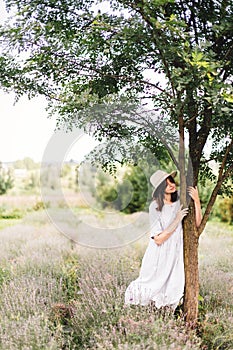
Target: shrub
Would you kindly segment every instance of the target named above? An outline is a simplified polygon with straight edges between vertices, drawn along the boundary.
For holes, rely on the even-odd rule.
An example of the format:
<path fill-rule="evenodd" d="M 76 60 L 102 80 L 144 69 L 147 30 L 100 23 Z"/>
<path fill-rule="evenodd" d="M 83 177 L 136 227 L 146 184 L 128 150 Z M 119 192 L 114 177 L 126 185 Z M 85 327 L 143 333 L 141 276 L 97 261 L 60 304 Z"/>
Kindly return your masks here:
<path fill-rule="evenodd" d="M 0 195 L 2 195 L 6 193 L 9 189 L 13 188 L 14 182 L 12 175 L 10 170 L 6 171 L 7 170 L 3 169 L 1 163 L 0 164 Z"/>
<path fill-rule="evenodd" d="M 24 215 L 25 214 L 23 210 L 17 208 L 9 209 L 3 206 L 1 207 L 0 208 L 0 218 L 3 219 L 21 219 Z"/>
<path fill-rule="evenodd" d="M 130 166 L 124 174 L 122 178 L 119 182 L 112 183 L 104 181 L 100 182 L 97 186 L 97 199 L 101 204 L 103 208 L 110 207 L 128 214 L 136 212 L 145 210 L 147 209 L 148 191 L 148 181 L 143 171 L 140 167 L 136 167 Z"/>
<path fill-rule="evenodd" d="M 39 174 L 38 170 L 37 172 L 34 171 L 33 173 L 31 170 L 29 177 L 25 179 L 24 184 L 25 190 L 29 190 L 29 191 L 34 189 L 39 188 L 40 183 L 39 178 Z"/>
<path fill-rule="evenodd" d="M 216 203 L 214 211 L 214 215 L 219 218 L 222 222 L 225 222 L 229 224 L 233 224 L 233 197 L 229 198 L 219 198 Z"/>
<path fill-rule="evenodd" d="M 3 267 L 0 267 L 0 287 L 1 289 L 1 285 L 10 279 L 10 271 L 7 269 Z"/>
<path fill-rule="evenodd" d="M 50 204 L 49 202 L 38 201 L 33 207 L 33 210 L 36 211 L 42 210 L 47 208 L 51 205 Z"/>
<path fill-rule="evenodd" d="M 79 267 L 78 259 L 77 255 L 66 255 L 64 259 L 61 269 L 62 276 L 61 279 L 62 284 L 62 288 L 66 296 L 67 303 L 68 302 L 69 302 L 76 299 L 78 295 L 79 289 L 80 291 L 79 285 L 79 281 L 78 277 Z"/>

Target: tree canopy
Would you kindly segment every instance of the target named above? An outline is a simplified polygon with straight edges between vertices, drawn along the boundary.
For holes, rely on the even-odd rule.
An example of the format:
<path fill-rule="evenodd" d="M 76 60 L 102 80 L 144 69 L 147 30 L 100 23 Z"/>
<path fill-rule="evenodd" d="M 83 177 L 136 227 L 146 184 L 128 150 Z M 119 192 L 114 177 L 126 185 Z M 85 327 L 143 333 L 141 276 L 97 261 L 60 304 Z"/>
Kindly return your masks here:
<path fill-rule="evenodd" d="M 164 0 L 148 1 L 74 1 L 68 0 L 24 1 L 12 0 L 6 2 L 7 9 L 15 13 L 1 31 L 1 42 L 4 48 L 1 57 L 0 81 L 3 87 L 16 90 L 17 96 L 27 93 L 30 98 L 40 93 L 46 95 L 54 111 L 58 111 L 58 125 L 66 124 L 70 127 L 92 125 L 94 131 L 100 135 L 107 135 L 112 138 L 116 135 L 124 137 L 135 128 L 117 123 L 111 126 L 96 122 L 96 118 L 86 118 L 85 108 L 125 97 L 138 102 L 152 101 L 155 110 L 159 111 L 160 116 L 168 117 L 172 126 L 178 127 L 180 115 L 184 127 L 190 135 L 190 145 L 198 148 L 197 156 L 193 156 L 194 168 L 198 168 L 207 138 L 211 137 L 214 146 L 209 159 L 220 160 L 232 136 L 232 104 L 233 100 L 232 81 L 233 66 L 231 58 L 233 25 L 232 20 L 233 4 L 229 1 L 168 1 Z M 150 139 L 140 127 L 140 139 Z M 207 160 L 199 170 L 210 171 Z M 161 84 L 161 74 L 166 78 Z"/>

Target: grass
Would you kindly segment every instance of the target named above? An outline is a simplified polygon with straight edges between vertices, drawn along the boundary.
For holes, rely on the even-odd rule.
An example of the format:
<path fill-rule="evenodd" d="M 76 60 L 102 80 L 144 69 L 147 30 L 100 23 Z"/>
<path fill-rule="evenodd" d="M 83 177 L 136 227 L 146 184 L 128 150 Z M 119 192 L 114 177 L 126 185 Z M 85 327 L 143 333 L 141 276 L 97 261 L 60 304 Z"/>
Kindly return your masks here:
<path fill-rule="evenodd" d="M 233 349 L 233 263 L 232 259 L 233 245 L 233 229 L 223 224 L 210 222 L 200 240 L 200 293 L 202 297 L 200 304 L 200 319 L 198 332 L 186 328 L 182 317 L 177 319 L 171 313 L 146 307 L 124 305 L 124 292 L 129 282 L 138 276 L 141 260 L 148 240 L 145 236 L 136 242 L 119 249 L 92 249 L 74 245 L 51 225 L 43 211 L 30 213 L 14 226 L 6 227 L 0 231 L 1 246 L 0 251 L 0 349 L 8 350 L 23 349 L 105 349 L 134 350 L 141 349 L 162 350 L 169 349 L 202 350 Z"/>
<path fill-rule="evenodd" d="M 205 317 L 202 321 L 201 327 L 200 327 L 203 344 L 206 344 L 205 349 L 233 349 L 233 262 L 232 258 L 233 248 L 233 227 L 211 221 L 208 225 L 200 241 L 200 292 L 203 298 L 203 305 L 205 313 Z"/>
<path fill-rule="evenodd" d="M 9 226 L 15 225 L 21 222 L 21 219 L 0 219 L 0 230 L 1 230 Z"/>

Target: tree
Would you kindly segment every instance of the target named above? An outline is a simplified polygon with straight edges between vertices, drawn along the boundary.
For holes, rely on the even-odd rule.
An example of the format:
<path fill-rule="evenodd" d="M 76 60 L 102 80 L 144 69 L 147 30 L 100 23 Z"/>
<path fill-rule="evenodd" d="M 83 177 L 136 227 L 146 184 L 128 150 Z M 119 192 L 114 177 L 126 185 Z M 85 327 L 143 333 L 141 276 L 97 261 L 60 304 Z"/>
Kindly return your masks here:
<path fill-rule="evenodd" d="M 31 171 L 29 175 L 24 181 L 24 188 L 27 190 L 31 190 L 38 189 L 39 187 L 39 172 L 33 171 Z"/>
<path fill-rule="evenodd" d="M 98 178 L 98 182 L 96 187 L 96 191 L 97 199 L 104 208 L 108 206 L 128 214 L 148 209 L 148 180 L 145 175 L 142 169 L 138 167 L 131 166 L 126 168 L 123 174 L 120 179 L 118 174 L 117 179 L 104 176 L 104 174 L 100 174 Z"/>
<path fill-rule="evenodd" d="M 25 157 L 24 159 L 15 161 L 13 165 L 15 169 L 24 169 L 31 170 L 38 169 L 39 167 L 39 163 L 34 162 L 34 160 L 29 157 Z"/>
<path fill-rule="evenodd" d="M 131 167 L 126 173 L 123 178 L 123 181 L 121 191 L 122 195 L 122 199 L 124 205 L 123 208 L 123 212 L 128 213 L 132 213 L 134 212 L 146 210 L 147 207 L 148 209 L 148 184 L 147 179 L 142 169 L 137 167 Z M 132 193 L 132 197 L 130 201 L 127 201 L 127 182 L 131 184 L 133 192 Z M 124 204 L 124 203 L 125 198 L 126 200 L 126 204 Z"/>
<path fill-rule="evenodd" d="M 221 198 L 218 200 L 214 209 L 214 215 L 218 218 L 223 222 L 225 222 L 231 225 L 233 224 L 233 199 L 232 197 L 230 198 Z"/>
<path fill-rule="evenodd" d="M 219 191 L 224 192 L 228 180 L 232 179 L 233 163 L 233 124 L 232 113 L 233 91 L 232 85 L 233 71 L 232 53 L 233 49 L 233 4 L 231 0 L 218 1 L 212 0 L 107 0 L 111 12 L 100 8 L 102 1 L 94 0 L 79 1 L 69 0 L 6 0 L 7 8 L 16 10 L 16 14 L 1 31 L 3 49 L 0 61 L 0 80 L 3 88 L 15 90 L 17 98 L 26 92 L 30 98 L 38 94 L 44 94 L 48 99 L 50 108 L 58 114 L 58 128 L 65 123 L 68 128 L 83 127 L 100 139 L 104 137 L 109 141 L 114 141 L 108 149 L 108 154 L 112 156 L 106 159 L 106 152 L 100 152 L 105 167 L 114 170 L 113 159 L 123 163 L 127 161 L 132 139 L 136 142 L 138 147 L 142 146 L 159 159 L 169 156 L 180 171 L 181 201 L 186 206 L 186 186 L 191 185 L 196 186 L 200 178 L 208 178 L 215 184 L 200 225 L 198 230 L 194 223 L 194 204 L 190 202 L 189 214 L 184 221 L 184 255 L 186 284 L 185 288 L 184 309 L 187 321 L 193 324 L 197 322 L 199 285 L 198 278 L 198 240 L 205 226 Z M 166 133 L 155 131 L 160 123 L 166 126 L 166 132 L 174 136 L 174 131 L 179 132 L 178 149 L 179 155 L 177 160 Z M 155 120 L 153 115 L 145 114 L 139 106 L 148 99 L 160 116 Z M 213 145 L 210 154 L 206 156 L 204 149 L 210 139 Z M 117 103 L 121 99 L 133 102 L 126 109 Z M 218 170 L 215 174 L 209 164 L 212 159 L 218 164 Z M 122 140 L 126 140 L 127 149 L 118 146 Z M 190 161 L 186 161 L 185 144 L 188 148 Z M 107 111 L 103 114 L 97 105 L 102 104 Z M 150 72 L 150 78 L 145 78 L 145 71 Z M 117 108 L 111 108 L 113 101 L 117 104 Z M 113 146 L 118 148 L 116 153 Z"/>
<path fill-rule="evenodd" d="M 6 194 L 9 189 L 13 188 L 14 182 L 12 176 L 11 170 L 10 169 L 6 170 L 2 167 L 2 163 L 0 161 L 0 195 Z"/>

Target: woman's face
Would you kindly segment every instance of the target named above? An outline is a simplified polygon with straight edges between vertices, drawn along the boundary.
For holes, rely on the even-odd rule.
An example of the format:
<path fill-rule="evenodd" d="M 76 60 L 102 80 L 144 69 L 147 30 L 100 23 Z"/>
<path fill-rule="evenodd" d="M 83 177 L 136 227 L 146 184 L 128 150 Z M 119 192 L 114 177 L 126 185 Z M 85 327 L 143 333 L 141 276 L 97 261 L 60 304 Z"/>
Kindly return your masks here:
<path fill-rule="evenodd" d="M 168 179 L 167 178 L 166 183 L 167 185 L 165 191 L 166 194 L 170 194 L 175 192 L 176 190 L 176 184 L 172 182 Z"/>

